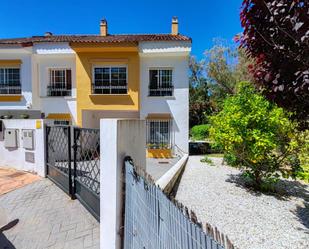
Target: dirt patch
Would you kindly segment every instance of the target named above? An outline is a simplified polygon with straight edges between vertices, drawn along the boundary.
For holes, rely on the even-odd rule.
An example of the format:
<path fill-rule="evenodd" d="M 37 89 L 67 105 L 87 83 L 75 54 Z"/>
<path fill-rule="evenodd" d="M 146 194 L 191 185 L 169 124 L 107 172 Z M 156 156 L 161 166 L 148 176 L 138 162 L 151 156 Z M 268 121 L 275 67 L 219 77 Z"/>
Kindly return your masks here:
<path fill-rule="evenodd" d="M 36 181 L 40 179 L 41 178 L 37 175 L 30 173 L 22 171 L 20 171 L 10 168 L 4 167 L 0 167 L 0 195 L 1 195 L 22 187 L 26 185 Z"/>

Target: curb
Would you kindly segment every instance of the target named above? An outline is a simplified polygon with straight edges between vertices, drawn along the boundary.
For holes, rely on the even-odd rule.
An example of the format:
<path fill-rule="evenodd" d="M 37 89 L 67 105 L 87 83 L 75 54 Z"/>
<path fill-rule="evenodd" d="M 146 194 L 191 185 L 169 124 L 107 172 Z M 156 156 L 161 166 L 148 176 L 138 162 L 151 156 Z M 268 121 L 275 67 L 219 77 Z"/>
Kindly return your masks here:
<path fill-rule="evenodd" d="M 185 166 L 188 159 L 188 154 L 184 154 L 180 160 L 170 169 L 154 183 L 160 187 L 163 191 L 164 192 L 168 194 L 171 192 L 177 180 Z"/>

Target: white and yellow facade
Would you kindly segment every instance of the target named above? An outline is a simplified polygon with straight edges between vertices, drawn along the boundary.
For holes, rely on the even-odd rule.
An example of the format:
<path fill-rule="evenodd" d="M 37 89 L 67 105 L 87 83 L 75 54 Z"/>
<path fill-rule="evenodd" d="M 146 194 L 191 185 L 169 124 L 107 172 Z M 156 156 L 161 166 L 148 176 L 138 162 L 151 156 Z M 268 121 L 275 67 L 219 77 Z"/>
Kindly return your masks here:
<path fill-rule="evenodd" d="M 0 90 L 4 77 L 1 82 L 1 73 L 7 78 L 8 69 L 1 72 L 1 68 L 19 68 L 21 90 L 19 94 L 0 94 L 0 116 L 12 113 L 32 113 L 39 114 L 48 119 L 68 121 L 74 125 L 92 128 L 98 128 L 100 118 L 127 118 L 145 119 L 150 127 L 148 132 L 150 137 L 148 152 L 148 157 L 167 157 L 172 155 L 172 151 L 176 146 L 183 151 L 188 151 L 188 96 L 189 92 L 188 71 L 188 59 L 191 49 L 191 40 L 178 34 L 178 28 L 174 19 L 172 26 L 172 35 L 126 35 L 114 36 L 108 35 L 106 22 L 101 23 L 101 36 L 60 36 L 56 37 L 51 34 L 39 38 L 35 37 L 20 42 L 13 39 L 7 40 L 0 40 Z M 68 94 L 50 94 L 50 82 L 56 80 L 57 86 L 59 77 L 66 78 Z M 156 87 L 160 85 L 162 92 L 158 94 L 150 94 L 150 83 L 157 80 Z M 168 90 L 162 88 L 162 84 L 168 84 L 172 84 L 172 88 Z M 110 86 L 109 93 L 101 89 L 106 89 L 106 84 Z M 166 146 L 166 139 L 170 140 L 171 146 Z M 151 144 L 155 139 L 160 141 Z M 121 82 L 125 82 L 125 87 Z M 118 91 L 119 86 L 122 90 Z M 164 134 L 160 135 L 161 130 Z"/>

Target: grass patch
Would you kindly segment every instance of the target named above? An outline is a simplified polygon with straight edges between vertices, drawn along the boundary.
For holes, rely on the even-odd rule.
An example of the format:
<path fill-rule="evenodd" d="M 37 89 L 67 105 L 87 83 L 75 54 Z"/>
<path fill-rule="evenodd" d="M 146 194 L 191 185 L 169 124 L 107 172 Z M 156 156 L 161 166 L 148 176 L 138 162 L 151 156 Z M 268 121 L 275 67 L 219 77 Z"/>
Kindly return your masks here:
<path fill-rule="evenodd" d="M 209 164 L 210 166 L 214 166 L 214 164 L 212 160 L 206 155 L 200 160 L 200 162 Z"/>

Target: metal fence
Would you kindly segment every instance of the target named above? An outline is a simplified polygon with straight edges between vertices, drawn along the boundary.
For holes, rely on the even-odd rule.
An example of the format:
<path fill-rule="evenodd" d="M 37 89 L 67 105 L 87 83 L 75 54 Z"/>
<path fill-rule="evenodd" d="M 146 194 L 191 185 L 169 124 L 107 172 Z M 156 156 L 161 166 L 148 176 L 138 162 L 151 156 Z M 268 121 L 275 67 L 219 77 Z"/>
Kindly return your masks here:
<path fill-rule="evenodd" d="M 124 249 L 231 249 L 235 248 L 228 238 L 208 224 L 203 227 L 197 220 L 196 215 L 174 199 L 171 199 L 164 194 L 161 189 L 156 186 L 150 176 L 141 170 L 135 168 L 131 160 L 128 157 L 125 161 L 125 202 Z"/>

